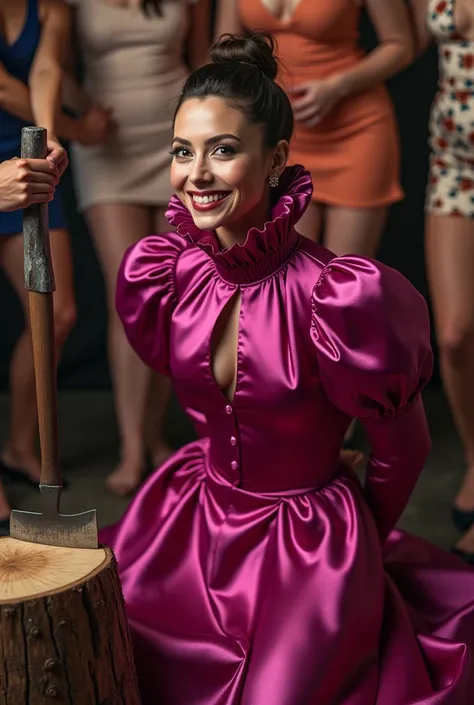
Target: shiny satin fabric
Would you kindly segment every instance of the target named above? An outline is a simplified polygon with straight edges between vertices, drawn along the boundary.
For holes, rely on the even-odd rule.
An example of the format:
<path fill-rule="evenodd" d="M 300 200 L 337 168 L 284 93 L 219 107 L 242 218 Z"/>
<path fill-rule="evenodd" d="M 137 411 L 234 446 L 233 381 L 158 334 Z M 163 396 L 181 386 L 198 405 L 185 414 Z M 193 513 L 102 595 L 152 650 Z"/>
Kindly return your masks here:
<path fill-rule="evenodd" d="M 293 227 L 312 196 L 310 178 L 300 167 L 287 169 L 269 221 L 263 230 L 251 229 L 245 244 L 222 252 L 213 233 L 197 231 L 188 212 L 174 197 L 168 216 L 179 232 L 145 238 L 127 253 L 118 280 L 117 307 L 132 345 L 152 368 L 172 375 L 179 398 L 206 437 L 181 449 L 146 481 L 119 524 L 102 532 L 102 540 L 113 547 L 118 560 L 133 638 L 144 705 L 470 705 L 474 691 L 474 572 L 455 557 L 394 529 L 429 453 L 430 443 L 420 392 L 430 377 L 432 366 L 427 308 L 423 299 L 399 273 L 379 263 L 352 256 L 334 258 L 326 249 L 299 237 Z M 226 399 L 213 378 L 210 354 L 211 335 L 221 310 L 238 290 L 241 296 L 237 386 L 232 402 Z M 353 415 L 361 419 L 373 447 L 366 487 L 338 459 L 344 433 Z"/>

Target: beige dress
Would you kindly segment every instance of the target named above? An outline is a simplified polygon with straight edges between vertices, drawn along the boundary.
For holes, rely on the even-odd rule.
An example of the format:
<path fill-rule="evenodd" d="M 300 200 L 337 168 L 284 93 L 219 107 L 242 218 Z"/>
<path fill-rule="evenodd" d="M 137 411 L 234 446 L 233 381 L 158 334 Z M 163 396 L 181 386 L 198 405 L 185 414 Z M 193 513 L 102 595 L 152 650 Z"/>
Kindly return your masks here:
<path fill-rule="evenodd" d="M 118 126 L 116 133 L 99 146 L 85 146 L 74 144 L 72 148 L 74 175 L 79 208 L 83 210 L 97 203 L 128 203 L 156 206 L 166 205 L 172 193 L 169 180 L 171 126 L 173 113 L 187 70 L 182 58 L 184 41 L 187 31 L 187 0 L 165 0 L 161 5 L 162 16 L 146 16 L 139 9 L 108 4 L 103 0 L 68 0 L 77 10 L 77 25 L 85 71 L 85 88 L 93 100 L 111 109 Z"/>

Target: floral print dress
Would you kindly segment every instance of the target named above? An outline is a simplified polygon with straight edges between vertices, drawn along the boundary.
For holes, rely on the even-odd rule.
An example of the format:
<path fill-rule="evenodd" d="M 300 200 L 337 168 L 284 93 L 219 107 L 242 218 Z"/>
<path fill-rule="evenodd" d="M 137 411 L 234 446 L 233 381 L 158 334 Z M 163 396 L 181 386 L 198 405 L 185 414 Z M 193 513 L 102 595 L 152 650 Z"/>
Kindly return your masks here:
<path fill-rule="evenodd" d="M 432 150 L 429 183 L 427 194 L 426 210 L 435 215 L 447 215 L 474 218 L 474 41 L 466 41 L 458 33 L 455 25 L 454 8 L 455 0 L 431 0 L 428 15 L 428 26 L 439 45 L 439 89 L 432 108 L 430 119 L 430 145 Z"/>

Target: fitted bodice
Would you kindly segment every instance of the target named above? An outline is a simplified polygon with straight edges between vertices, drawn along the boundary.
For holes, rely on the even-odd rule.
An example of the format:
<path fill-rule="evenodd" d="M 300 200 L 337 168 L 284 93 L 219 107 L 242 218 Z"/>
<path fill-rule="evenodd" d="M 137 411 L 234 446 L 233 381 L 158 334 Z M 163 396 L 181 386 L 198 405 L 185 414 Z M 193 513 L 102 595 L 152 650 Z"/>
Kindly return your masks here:
<path fill-rule="evenodd" d="M 29 75 L 40 39 L 41 29 L 38 11 L 38 0 L 27 0 L 27 9 L 25 23 L 18 37 L 10 45 L 0 34 L 0 62 L 5 68 L 7 72 L 27 85 Z M 1 150 L 8 154 L 15 154 L 20 152 L 21 129 L 29 123 L 14 115 L 0 109 L 0 130 Z"/>
<path fill-rule="evenodd" d="M 428 27 L 440 46 L 439 51 L 439 62 L 440 84 L 442 88 L 467 94 L 474 93 L 474 42 L 466 40 L 461 36 L 456 25 L 455 10 L 455 0 L 430 0 L 427 19 Z"/>
<path fill-rule="evenodd" d="M 362 54 L 358 44 L 360 9 L 353 0 L 323 0 L 315 4 L 312 0 L 299 0 L 288 20 L 282 20 L 275 16 L 261 0 L 239 0 L 239 14 L 243 25 L 251 29 L 260 29 L 270 32 L 276 37 L 286 79 L 286 73 L 301 75 L 308 73 L 315 78 L 321 78 L 327 75 L 341 71 L 359 61 Z"/>
<path fill-rule="evenodd" d="M 431 373 L 428 318 L 425 301 L 399 273 L 359 257 L 335 258 L 327 249 L 299 236 L 294 228 L 312 194 L 311 176 L 300 167 L 291 167 L 283 173 L 270 220 L 262 230 L 250 229 L 245 243 L 222 251 L 214 232 L 200 231 L 179 199 L 173 196 L 167 216 L 178 232 L 146 238 L 132 248 L 125 259 L 118 279 L 117 306 L 132 345 L 152 368 L 173 375 L 175 388 L 182 404 L 209 438 L 208 469 L 219 474 L 229 483 L 249 492 L 297 492 L 328 483 L 339 470 L 339 453 L 344 433 L 352 416 L 389 417 L 410 406 Z M 211 359 L 212 334 L 220 313 L 238 289 L 241 296 L 238 343 L 236 392 L 230 404 L 213 378 Z"/>
<path fill-rule="evenodd" d="M 170 367 L 178 397 L 185 408 L 205 417 L 210 443 L 209 459 L 214 468 L 230 482 L 250 491 L 275 492 L 303 489 L 328 482 L 335 471 L 344 432 L 350 418 L 330 404 L 322 386 L 313 344 L 310 337 L 311 309 L 309 305 L 312 289 L 329 257 L 324 249 L 296 237 L 290 262 L 262 280 L 243 284 L 231 283 L 216 277 L 214 261 L 202 251 L 190 250 L 181 256 L 177 269 L 177 278 L 186 271 L 186 296 L 175 306 L 170 341 Z M 232 403 L 227 400 L 213 378 L 210 351 L 210 339 L 220 312 L 238 288 L 241 296 L 241 313 L 239 322 L 237 384 Z"/>
<path fill-rule="evenodd" d="M 183 59 L 183 45 L 188 26 L 185 0 L 166 0 L 161 5 L 161 15 L 146 15 L 138 8 L 110 4 L 102 0 L 67 0 L 77 7 L 77 22 L 85 68 L 85 80 L 87 89 L 95 99 L 104 102 L 104 93 L 111 96 L 125 94 L 129 103 L 133 103 L 133 92 L 142 89 L 160 90 L 160 86 L 168 86 L 173 83 L 181 83 L 186 74 Z"/>

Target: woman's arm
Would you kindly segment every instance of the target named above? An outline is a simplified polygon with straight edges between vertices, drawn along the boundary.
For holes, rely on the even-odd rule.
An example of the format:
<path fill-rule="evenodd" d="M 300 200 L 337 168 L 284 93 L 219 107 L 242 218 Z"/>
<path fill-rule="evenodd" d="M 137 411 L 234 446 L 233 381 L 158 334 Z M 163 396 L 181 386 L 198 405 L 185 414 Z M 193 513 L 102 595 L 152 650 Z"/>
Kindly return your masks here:
<path fill-rule="evenodd" d="M 411 0 L 409 7 L 415 39 L 416 54 L 421 54 L 427 49 L 432 42 L 433 38 L 428 28 L 426 20 L 428 9 L 428 0 Z"/>
<path fill-rule="evenodd" d="M 234 34 L 238 34 L 242 32 L 243 26 L 239 19 L 238 4 L 238 0 L 218 0 L 216 10 L 216 18 L 214 36 L 215 41 L 222 35 L 227 33 Z"/>
<path fill-rule="evenodd" d="M 0 108 L 26 122 L 35 123 L 43 125 L 34 115 L 32 110 L 30 89 L 23 82 L 9 74 L 0 62 Z M 68 140 L 81 142 L 85 141 L 84 128 L 82 121 L 74 119 L 64 114 L 60 113 L 56 119 L 56 132 L 59 137 Z"/>
<path fill-rule="evenodd" d="M 403 0 L 366 0 L 366 7 L 379 39 L 379 45 L 353 68 L 334 77 L 334 81 L 340 96 L 343 97 L 369 89 L 385 81 L 407 66 L 414 59 L 413 32 L 410 22 L 410 16 Z"/>
<path fill-rule="evenodd" d="M 55 135 L 57 131 L 57 121 L 61 108 L 61 101 L 63 66 L 71 39 L 71 20 L 70 11 L 67 5 L 61 1 L 53 0 L 43 0 L 40 4 L 41 36 L 29 76 L 29 87 L 31 106 L 36 123 L 47 129 L 49 135 Z"/>
<path fill-rule="evenodd" d="M 0 63 L 0 109 L 1 109 L 19 118 L 24 121 L 34 122 L 34 119 L 30 103 L 29 90 L 27 86 L 21 81 L 12 76 L 8 72 L 2 63 Z"/>
<path fill-rule="evenodd" d="M 76 78 L 68 72 L 63 74 L 62 91 L 62 105 L 79 117 L 85 114 L 93 104 L 92 100 Z"/>
<path fill-rule="evenodd" d="M 198 0 L 191 4 L 189 11 L 190 15 L 190 31 L 188 39 L 188 57 L 190 65 L 190 69 L 193 71 L 209 62 L 210 34 L 210 0 Z"/>
<path fill-rule="evenodd" d="M 82 116 L 93 104 L 92 100 L 77 78 L 78 74 L 78 59 L 80 48 L 80 39 L 78 35 L 78 26 L 77 9 L 75 0 L 69 0 L 71 16 L 71 35 L 72 39 L 65 58 L 62 86 L 62 102 L 64 107 L 71 111 L 78 117 Z"/>

